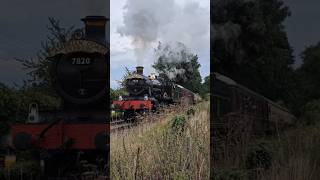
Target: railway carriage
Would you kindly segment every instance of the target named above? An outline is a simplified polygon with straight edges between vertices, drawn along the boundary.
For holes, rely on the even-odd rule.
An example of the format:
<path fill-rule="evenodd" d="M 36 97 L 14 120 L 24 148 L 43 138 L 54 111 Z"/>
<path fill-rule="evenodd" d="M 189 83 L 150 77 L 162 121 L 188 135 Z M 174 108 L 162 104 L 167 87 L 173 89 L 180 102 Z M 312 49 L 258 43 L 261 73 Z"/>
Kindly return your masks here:
<path fill-rule="evenodd" d="M 233 80 L 229 78 L 218 73 L 214 73 L 213 86 L 213 105 L 214 125 L 221 126 L 225 123 L 234 123 L 247 122 L 247 128 L 250 129 L 256 133 L 263 133 L 273 131 L 277 129 L 281 129 L 292 124 L 295 118 L 289 111 L 273 102 L 265 97 L 237 83 Z"/>

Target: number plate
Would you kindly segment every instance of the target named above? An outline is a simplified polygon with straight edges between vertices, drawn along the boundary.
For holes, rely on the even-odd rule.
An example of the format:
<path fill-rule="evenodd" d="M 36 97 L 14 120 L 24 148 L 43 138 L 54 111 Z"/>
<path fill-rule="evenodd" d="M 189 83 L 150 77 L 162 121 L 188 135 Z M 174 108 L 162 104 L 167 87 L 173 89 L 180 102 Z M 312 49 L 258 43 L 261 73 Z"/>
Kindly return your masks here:
<path fill-rule="evenodd" d="M 77 58 L 72 58 L 72 64 L 75 65 L 90 65 L 92 62 L 91 58 L 81 57 L 75 57 Z"/>

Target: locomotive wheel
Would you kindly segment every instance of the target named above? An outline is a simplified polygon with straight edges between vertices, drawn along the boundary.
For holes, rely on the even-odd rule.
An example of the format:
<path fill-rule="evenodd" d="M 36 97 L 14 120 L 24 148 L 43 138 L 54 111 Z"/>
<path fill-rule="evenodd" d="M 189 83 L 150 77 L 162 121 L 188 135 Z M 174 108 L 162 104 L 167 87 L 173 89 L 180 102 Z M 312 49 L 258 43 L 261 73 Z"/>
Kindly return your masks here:
<path fill-rule="evenodd" d="M 124 112 L 124 119 L 128 122 L 132 122 L 134 118 L 135 114 L 134 110 L 128 110 Z"/>

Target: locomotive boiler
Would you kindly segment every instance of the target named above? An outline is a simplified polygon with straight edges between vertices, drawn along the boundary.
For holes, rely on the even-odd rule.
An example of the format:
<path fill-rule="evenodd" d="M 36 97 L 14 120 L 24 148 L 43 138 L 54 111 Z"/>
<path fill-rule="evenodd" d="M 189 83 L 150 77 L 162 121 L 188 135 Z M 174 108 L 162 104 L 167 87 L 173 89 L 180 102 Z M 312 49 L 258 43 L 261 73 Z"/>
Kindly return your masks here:
<path fill-rule="evenodd" d="M 45 170 L 45 177 L 55 177 L 64 175 L 74 171 L 77 162 L 82 159 L 90 163 L 95 164 L 98 159 L 106 164 L 108 163 L 108 146 L 110 127 L 108 120 L 109 114 L 108 107 L 109 76 L 108 72 L 109 64 L 109 46 L 106 41 L 105 28 L 108 19 L 102 16 L 88 16 L 82 19 L 85 25 L 84 29 L 76 30 L 70 40 L 51 50 L 50 54 L 48 58 L 51 63 L 50 71 L 54 88 L 63 100 L 60 111 L 54 112 L 40 112 L 37 119 L 40 120 L 24 123 L 16 123 L 11 126 L 12 146 L 16 151 L 22 151 L 30 149 L 37 149 L 39 152 L 40 161 Z"/>

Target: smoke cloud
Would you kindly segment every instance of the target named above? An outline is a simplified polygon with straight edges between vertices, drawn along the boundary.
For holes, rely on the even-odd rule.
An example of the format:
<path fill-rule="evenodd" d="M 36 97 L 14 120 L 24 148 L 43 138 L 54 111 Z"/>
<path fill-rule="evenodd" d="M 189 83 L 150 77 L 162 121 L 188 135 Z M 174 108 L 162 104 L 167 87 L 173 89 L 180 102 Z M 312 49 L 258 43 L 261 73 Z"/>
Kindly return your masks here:
<path fill-rule="evenodd" d="M 156 41 L 159 35 L 159 31 L 160 27 L 165 25 L 170 22 L 170 18 L 174 13 L 174 0 L 168 0 L 165 2 L 162 0 L 140 0 L 132 1 L 128 0 L 125 7 L 124 20 L 124 26 L 119 28 L 118 31 L 121 35 L 126 36 L 130 36 L 132 39 L 132 44 L 134 48 L 137 60 L 137 65 L 143 65 L 143 63 L 146 53 L 152 42 Z"/>
<path fill-rule="evenodd" d="M 137 61 L 137 65 L 143 65 L 146 59 L 146 55 L 148 52 L 157 41 L 166 42 L 181 42 L 194 49 L 200 49 L 209 45 L 209 8 L 204 8 L 200 6 L 199 2 L 190 1 L 185 3 L 182 5 L 174 0 L 134 0 L 136 1 L 127 0 L 124 10 L 123 19 L 123 26 L 119 27 L 118 31 L 122 36 L 126 36 L 131 38 Z"/>
<path fill-rule="evenodd" d="M 182 43 L 174 43 L 172 42 L 163 44 L 159 43 L 158 47 L 155 50 L 156 65 L 161 65 L 164 69 L 160 68 L 160 72 L 166 74 L 169 79 L 176 82 L 185 82 L 189 79 L 193 78 L 189 76 L 195 73 L 193 71 L 194 69 L 191 62 L 191 61 L 194 57 L 194 54 Z"/>
<path fill-rule="evenodd" d="M 232 22 L 229 21 L 223 24 L 217 24 L 213 25 L 213 40 L 217 40 L 221 39 L 227 41 L 234 39 L 236 39 L 240 36 L 241 32 L 241 26 Z"/>

